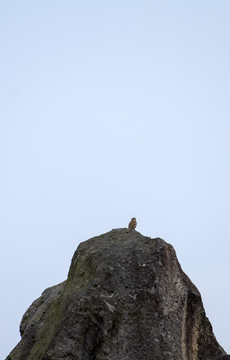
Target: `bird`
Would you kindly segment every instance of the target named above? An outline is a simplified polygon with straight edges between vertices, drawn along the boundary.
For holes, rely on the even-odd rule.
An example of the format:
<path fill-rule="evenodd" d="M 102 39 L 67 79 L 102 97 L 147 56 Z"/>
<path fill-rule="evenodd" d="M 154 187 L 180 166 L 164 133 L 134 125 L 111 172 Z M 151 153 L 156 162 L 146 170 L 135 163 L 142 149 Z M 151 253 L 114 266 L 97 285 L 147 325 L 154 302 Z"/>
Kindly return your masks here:
<path fill-rule="evenodd" d="M 135 217 L 133 217 L 129 223 L 127 231 L 127 234 L 131 229 L 135 229 L 137 225 L 137 222 Z"/>

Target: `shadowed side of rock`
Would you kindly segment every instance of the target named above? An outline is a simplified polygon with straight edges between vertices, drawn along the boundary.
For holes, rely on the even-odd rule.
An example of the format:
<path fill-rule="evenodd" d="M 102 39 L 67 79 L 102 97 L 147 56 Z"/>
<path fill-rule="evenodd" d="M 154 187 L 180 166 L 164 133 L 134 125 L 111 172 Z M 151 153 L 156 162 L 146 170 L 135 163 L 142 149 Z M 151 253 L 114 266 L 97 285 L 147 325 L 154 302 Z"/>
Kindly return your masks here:
<path fill-rule="evenodd" d="M 22 340 L 10 354 L 7 360 L 55 360 L 59 359 L 72 360 L 137 360 L 142 359 L 157 360 L 207 360 L 227 355 L 217 342 L 210 323 L 205 314 L 200 294 L 198 290 L 184 273 L 179 264 L 173 247 L 161 239 L 152 239 L 144 236 L 134 230 L 127 233 L 125 229 L 116 229 L 80 244 L 73 257 L 67 281 L 45 291 L 40 298 L 33 303 L 24 316 L 20 327 Z"/>
<path fill-rule="evenodd" d="M 230 360 L 230 355 L 221 355 L 214 358 L 208 360 Z"/>

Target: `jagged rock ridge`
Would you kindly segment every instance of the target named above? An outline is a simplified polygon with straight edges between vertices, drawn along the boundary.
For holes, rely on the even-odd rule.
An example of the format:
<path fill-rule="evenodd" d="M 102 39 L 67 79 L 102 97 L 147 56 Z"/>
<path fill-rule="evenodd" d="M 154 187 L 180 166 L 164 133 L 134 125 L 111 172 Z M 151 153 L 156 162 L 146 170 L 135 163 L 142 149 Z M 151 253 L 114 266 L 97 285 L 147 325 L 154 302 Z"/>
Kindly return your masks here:
<path fill-rule="evenodd" d="M 225 352 L 217 342 L 203 307 L 200 293 L 183 271 L 178 261 L 173 247 L 160 238 L 152 239 L 144 236 L 133 230 L 127 234 L 125 229 L 116 229 L 107 233 L 84 242 L 80 244 L 73 257 L 67 280 L 60 284 L 44 291 L 41 297 L 32 304 L 23 317 L 20 328 L 22 338 L 20 342 L 6 359 L 9 360 L 119 360 L 190 360 L 229 359 Z"/>

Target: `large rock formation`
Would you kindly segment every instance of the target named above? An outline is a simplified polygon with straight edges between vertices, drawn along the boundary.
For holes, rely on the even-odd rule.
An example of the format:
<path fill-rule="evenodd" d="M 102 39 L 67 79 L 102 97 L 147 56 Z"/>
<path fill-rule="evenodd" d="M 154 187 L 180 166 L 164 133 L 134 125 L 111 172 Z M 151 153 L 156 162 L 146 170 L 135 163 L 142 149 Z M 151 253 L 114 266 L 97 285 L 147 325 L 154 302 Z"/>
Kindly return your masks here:
<path fill-rule="evenodd" d="M 200 293 L 182 270 L 172 246 L 159 238 L 153 239 L 144 236 L 134 230 L 127 234 L 125 229 L 117 229 L 91 239 L 80 244 L 73 257 L 67 280 L 60 284 L 44 291 L 40 298 L 33 303 L 23 317 L 20 328 L 22 338 L 20 342 L 6 359 L 8 360 L 160 360 L 190 360 L 229 359 L 225 352 L 217 342 L 203 307 Z"/>

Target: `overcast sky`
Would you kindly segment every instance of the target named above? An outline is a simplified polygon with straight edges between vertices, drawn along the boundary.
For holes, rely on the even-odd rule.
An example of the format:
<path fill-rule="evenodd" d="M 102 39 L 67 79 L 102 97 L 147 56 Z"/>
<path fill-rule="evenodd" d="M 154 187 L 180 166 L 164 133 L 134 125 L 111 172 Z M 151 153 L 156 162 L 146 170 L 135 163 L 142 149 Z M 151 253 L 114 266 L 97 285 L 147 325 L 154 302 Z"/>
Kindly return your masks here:
<path fill-rule="evenodd" d="M 88 1 L 67 0 L 25 1 L 8 0 L 0 2 L 0 147 L 1 169 L 0 185 L 1 259 L 0 335 L 1 339 L 0 358 L 4 359 L 20 339 L 18 328 L 22 317 L 28 307 L 46 288 L 57 284 L 66 279 L 73 253 L 80 242 L 115 228 L 125 227 L 134 215 L 138 222 L 137 231 L 147 236 L 162 238 L 174 246 L 183 269 L 200 290 L 206 312 L 213 326 L 218 341 L 229 353 L 230 313 L 230 263 L 229 259 L 230 243 L 230 140 L 230 65 L 230 4 L 229 0 L 157 1 L 144 0 Z"/>

